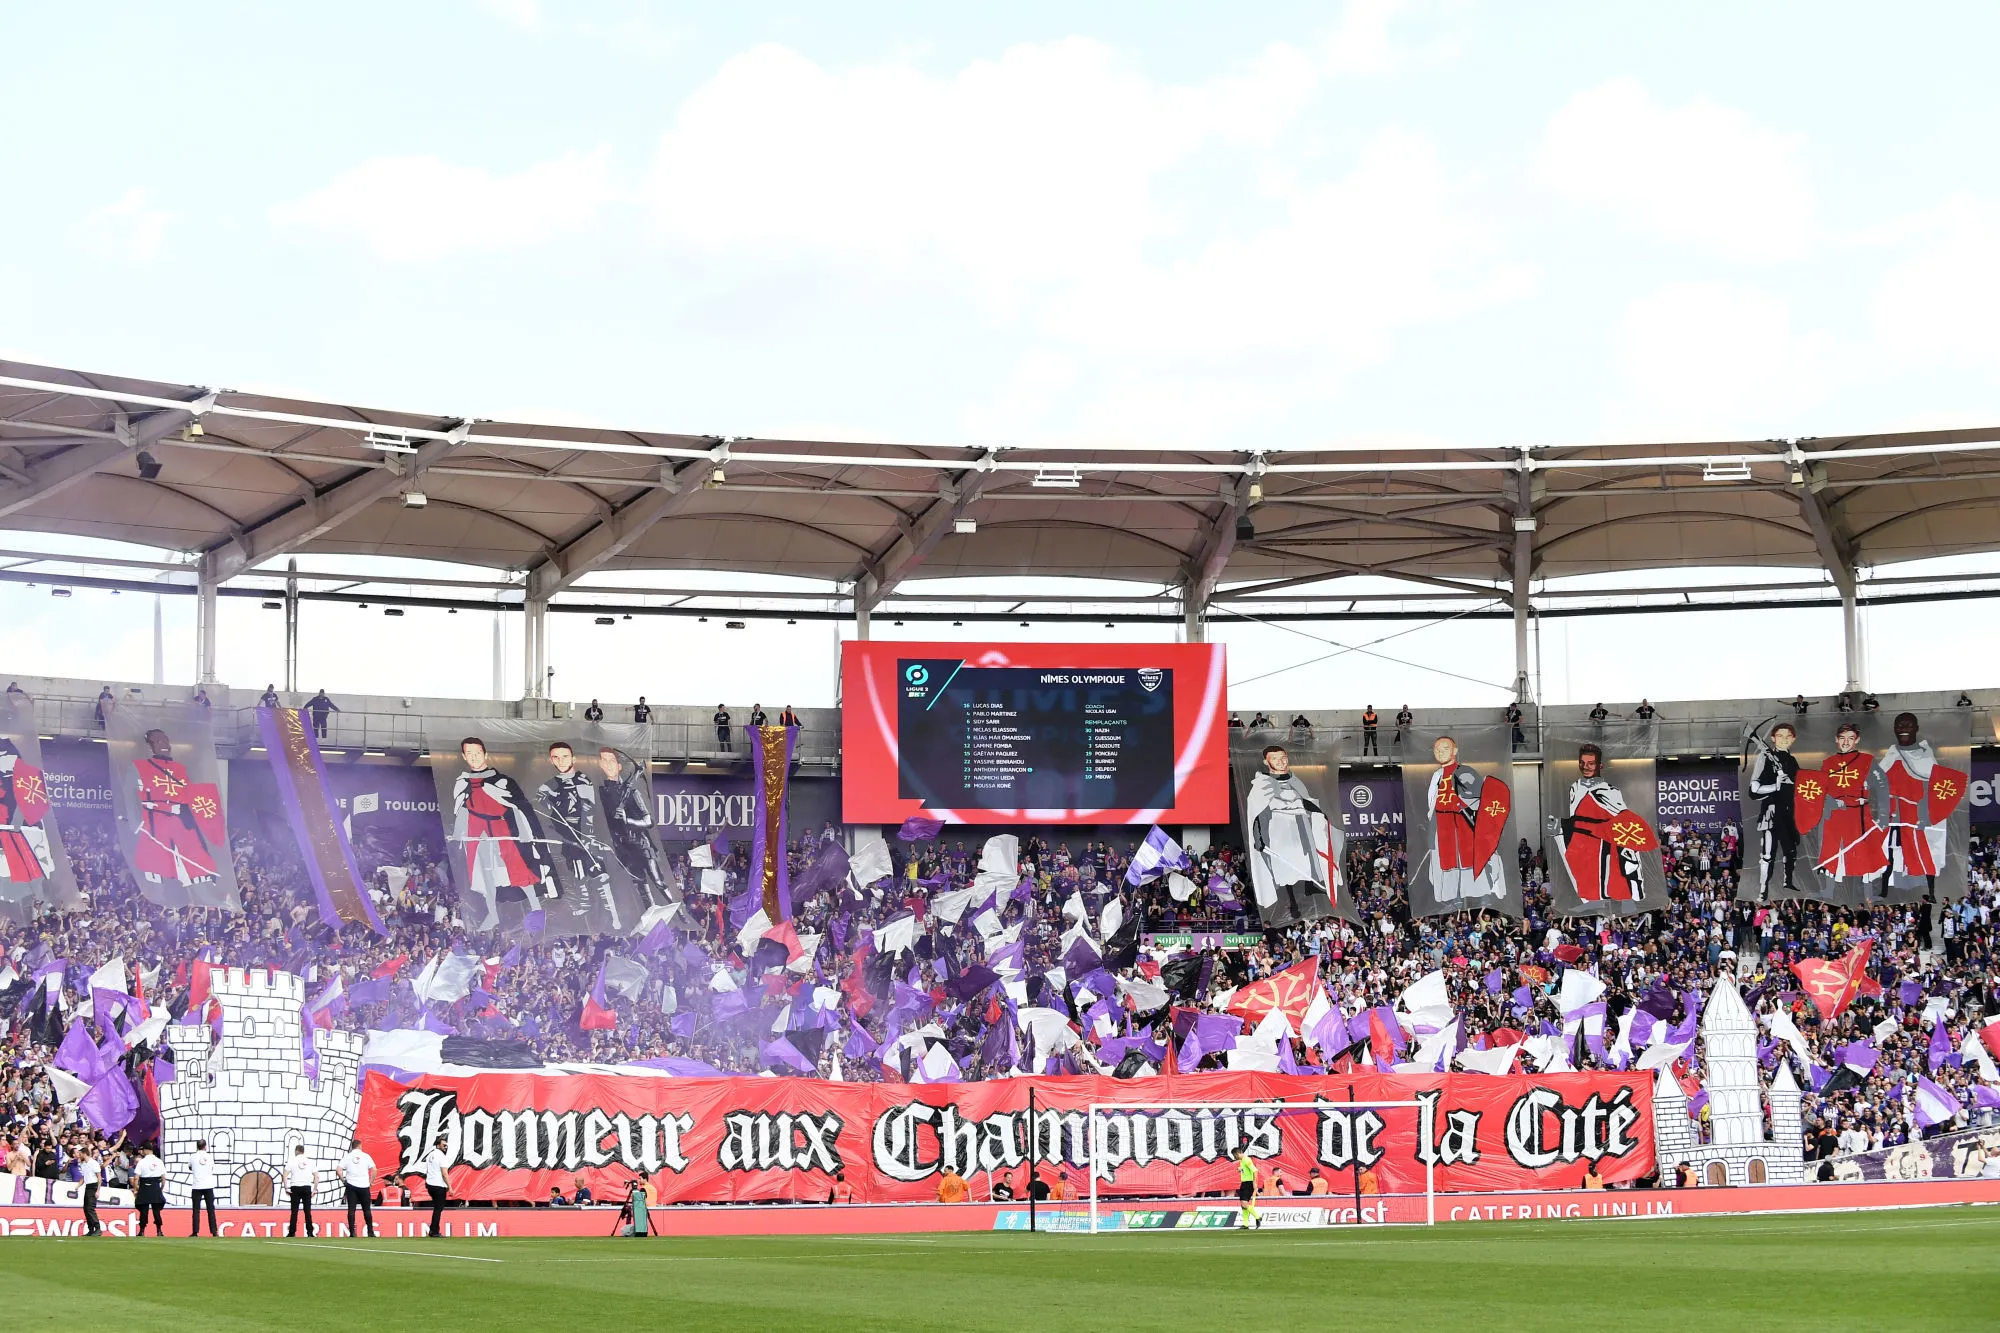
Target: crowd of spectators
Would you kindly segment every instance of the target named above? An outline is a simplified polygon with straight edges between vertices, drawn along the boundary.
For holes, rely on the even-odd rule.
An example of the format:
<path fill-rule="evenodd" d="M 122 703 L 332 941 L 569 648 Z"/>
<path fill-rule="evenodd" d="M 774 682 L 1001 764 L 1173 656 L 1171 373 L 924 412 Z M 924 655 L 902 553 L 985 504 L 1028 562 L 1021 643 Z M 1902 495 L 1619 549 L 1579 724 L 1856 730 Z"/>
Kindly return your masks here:
<path fill-rule="evenodd" d="M 29 969 L 38 959 L 67 958 L 76 979 L 113 957 L 125 960 L 151 1001 L 185 1013 L 194 962 L 297 970 L 316 993 L 337 970 L 348 985 L 392 976 L 386 997 L 346 1009 L 334 1021 L 357 1030 L 431 1026 L 521 1048 L 545 1063 L 670 1060 L 745 1075 L 771 1068 L 772 1019 L 791 1003 L 788 1039 L 816 1075 L 866 1081 L 912 1077 L 908 1054 L 883 1058 L 898 1036 L 932 1023 L 964 1080 L 1005 1076 L 1026 1062 L 1011 1044 L 991 1038 L 1000 1015 L 997 992 L 959 999 L 946 983 L 986 958 L 977 931 L 946 928 L 930 911 L 938 896 L 969 884 L 980 866 L 981 842 L 962 838 L 890 844 L 893 881 L 863 895 L 842 877 L 798 900 L 794 928 L 816 951 L 791 970 L 738 939 L 746 914 L 746 849 L 738 845 L 722 859 L 730 886 L 724 897 L 698 895 L 688 845 L 670 848 L 669 864 L 688 891 L 673 942 L 644 953 L 633 939 L 472 935 L 435 846 L 415 844 L 383 857 L 372 879 L 387 934 L 320 924 L 307 877 L 289 840 L 241 830 L 233 836 L 242 911 L 158 907 L 138 893 L 106 825 L 72 819 L 63 835 L 88 907 L 0 923 L 0 949 L 16 978 L 0 996 L 7 1067 L 0 1069 L 0 1151 L 41 1175 L 69 1171 L 81 1144 L 101 1146 L 115 1182 L 144 1123 L 105 1143 L 58 1097 L 45 1069 L 60 1034 L 19 1011 Z M 1614 919 L 1555 919 L 1544 859 L 1524 842 L 1518 850 L 1525 888 L 1522 920 L 1479 911 L 1413 919 L 1408 908 L 1406 850 L 1394 839 L 1354 840 L 1346 849 L 1346 874 L 1358 921 L 1328 920 L 1266 933 L 1253 919 L 1240 852 L 1220 845 L 1197 852 L 1177 898 L 1161 880 L 1135 889 L 1124 878 L 1139 841 L 1133 836 L 1022 839 L 1017 871 L 1029 887 L 1005 904 L 1002 925 L 1021 924 L 1028 977 L 1057 966 L 1077 905 L 1096 924 L 1111 900 L 1147 934 L 1205 932 L 1259 936 L 1253 947 L 1216 949 L 1211 992 L 1247 983 L 1314 956 L 1332 996 L 1349 1014 L 1393 1002 L 1422 975 L 1441 969 L 1468 1036 L 1556 1029 L 1553 979 L 1566 966 L 1594 971 L 1606 985 L 1610 1023 L 1659 980 L 1705 997 L 1720 972 L 1735 974 L 1756 1009 L 1786 1008 L 1826 1064 L 1835 1048 L 1877 1033 L 1881 1062 L 1858 1088 L 1807 1096 L 1807 1150 L 1815 1157 L 1893 1145 L 1919 1135 L 1906 1094 L 1919 1073 L 1952 1090 L 1975 1119 L 1974 1069 L 1930 1065 L 1931 1030 L 1907 996 L 1944 997 L 1950 1046 L 2000 1005 L 1993 913 L 2000 904 L 1993 843 L 1974 841 L 1968 897 L 1958 903 L 1849 909 L 1803 900 L 1760 904 L 1736 899 L 1736 831 L 1663 829 L 1669 900 L 1660 911 Z M 1871 970 L 1894 981 L 1827 1021 L 1801 993 L 1787 965 L 1802 957 L 1837 957 L 1865 935 L 1876 940 Z M 467 952 L 490 964 L 475 991 L 457 1004 L 423 1004 L 405 984 L 433 956 Z M 617 1026 L 585 1031 L 578 1018 L 607 952 L 645 965 L 646 979 L 610 995 Z M 794 883 L 813 884 L 819 857 L 839 855 L 840 831 L 830 827 L 798 838 L 787 850 Z M 914 950 L 890 961 L 869 949 L 872 928 L 909 911 L 919 922 Z M 839 996 L 824 1026 L 800 1026 L 813 996 Z M 1096 1071 L 1089 1043 L 1061 1057 L 1059 1070 Z M 730 989 L 755 997 L 741 1013 L 724 1019 L 716 1000 Z M 1143 953 L 1124 973 L 1157 975 L 1160 955 Z M 1523 1014 L 1510 997 L 1521 983 L 1535 990 L 1534 1008 Z M 1301 1041 L 1292 1054 L 1303 1068 L 1324 1059 Z M 1601 1063 L 1579 1042 L 1570 1052 L 1580 1069 Z M 1701 1074 L 1699 1046 L 1681 1066 L 1691 1083 Z M 1484 979 L 1498 969 L 1507 981 L 1497 994 Z M 1766 1071 L 1785 1054 L 1767 1041 Z"/>

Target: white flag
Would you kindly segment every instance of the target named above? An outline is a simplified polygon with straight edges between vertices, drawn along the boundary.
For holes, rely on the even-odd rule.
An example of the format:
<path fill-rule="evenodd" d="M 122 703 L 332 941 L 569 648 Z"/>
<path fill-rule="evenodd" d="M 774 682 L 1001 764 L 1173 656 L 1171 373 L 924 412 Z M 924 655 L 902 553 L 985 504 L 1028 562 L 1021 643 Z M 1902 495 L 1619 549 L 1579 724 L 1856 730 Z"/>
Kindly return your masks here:
<path fill-rule="evenodd" d="M 916 920 L 914 915 L 906 913 L 873 930 L 874 945 L 877 951 L 886 954 L 900 953 L 912 949 L 916 935 Z"/>

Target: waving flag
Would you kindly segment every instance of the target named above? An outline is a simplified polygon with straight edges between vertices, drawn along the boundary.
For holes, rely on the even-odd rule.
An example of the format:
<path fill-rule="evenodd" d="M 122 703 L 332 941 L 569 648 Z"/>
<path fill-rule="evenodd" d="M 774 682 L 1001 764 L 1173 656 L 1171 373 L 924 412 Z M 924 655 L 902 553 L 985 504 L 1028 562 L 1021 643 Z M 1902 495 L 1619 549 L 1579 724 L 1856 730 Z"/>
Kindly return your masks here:
<path fill-rule="evenodd" d="M 900 827 L 897 836 L 900 841 L 907 842 L 929 841 L 938 837 L 944 825 L 943 821 L 920 815 L 912 815 L 906 819 Z"/>
<path fill-rule="evenodd" d="M 1171 871 L 1185 871 L 1191 868 L 1191 862 L 1182 848 L 1156 824 L 1150 830 L 1141 846 L 1136 851 L 1125 875 L 1126 883 L 1136 887 Z"/>
<path fill-rule="evenodd" d="M 1255 1026 L 1260 1025 L 1267 1015 L 1275 1011 L 1283 1015 L 1288 1031 L 1293 1035 L 1299 1034 L 1315 994 L 1319 993 L 1318 976 L 1319 959 L 1315 956 L 1264 979 L 1236 990 L 1226 1010 Z"/>
<path fill-rule="evenodd" d="M 606 996 L 605 964 L 601 961 L 600 968 L 591 991 L 585 1000 L 578 1026 L 584 1030 L 611 1030 L 617 1028 L 617 1017 Z"/>
<path fill-rule="evenodd" d="M 1830 1020 L 1846 1009 L 1863 990 L 1868 978 L 1864 976 L 1874 941 L 1869 939 L 1863 941 L 1837 961 L 1821 958 L 1801 959 L 1791 964 L 1791 969 L 1799 979 L 1807 995 L 1824 1018 Z"/>
<path fill-rule="evenodd" d="M 1962 1104 L 1950 1093 L 1927 1078 L 1918 1075 L 1914 1096 L 1914 1110 L 1916 1123 L 1922 1129 L 1949 1121 L 1963 1110 Z"/>
<path fill-rule="evenodd" d="M 1934 1072 L 1945 1066 L 1958 1067 L 1963 1061 L 1950 1042 L 1941 1019 L 1934 1022 L 1927 1049 L 1927 1059 L 1929 1071 Z"/>

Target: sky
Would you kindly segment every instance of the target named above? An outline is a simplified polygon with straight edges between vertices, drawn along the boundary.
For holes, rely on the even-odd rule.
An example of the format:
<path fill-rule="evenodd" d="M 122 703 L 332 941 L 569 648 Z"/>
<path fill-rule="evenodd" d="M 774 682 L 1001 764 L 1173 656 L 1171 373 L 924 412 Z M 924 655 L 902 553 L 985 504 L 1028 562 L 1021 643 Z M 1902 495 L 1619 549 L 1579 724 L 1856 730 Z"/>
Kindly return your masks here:
<path fill-rule="evenodd" d="M 736 435 L 972 442 L 1352 445 L 1390 440 L 1474 444 L 1787 437 L 2000 421 L 2000 87 L 1990 75 L 2000 10 L 1992 6 L 1473 4 L 734 5 L 466 3 L 12 7 L 0 12 L 0 49 L 30 54 L 0 74 L 0 355 L 48 364 L 428 412 Z M 1837 615 L 1798 611 L 1548 622 L 1541 641 L 1544 698 L 1830 693 L 1841 685 Z M 1297 626 L 1397 660 L 1330 648 L 1281 627 L 1225 626 L 1242 706 L 1355 705 L 1407 692 L 1450 703 L 1497 699 L 1512 669 L 1505 625 Z M 834 628 L 765 625 L 738 632 L 666 620 L 556 626 L 558 694 L 695 699 L 752 688 L 802 705 L 831 701 Z M 491 689 L 490 616 L 402 618 L 327 607 L 307 614 L 307 667 L 354 691 L 483 695 Z M 150 676 L 153 615 L 142 596 L 53 605 L 45 590 L 1 589 L 2 669 Z M 2000 639 L 1977 602 L 1867 612 L 1870 685 L 1947 689 L 1992 680 Z M 271 614 L 226 603 L 221 675 L 239 685 L 273 676 Z M 191 607 L 167 598 L 168 677 L 191 673 Z M 1662 636 L 1703 646 L 1693 663 L 1654 650 Z M 519 689 L 517 637 L 502 655 Z"/>

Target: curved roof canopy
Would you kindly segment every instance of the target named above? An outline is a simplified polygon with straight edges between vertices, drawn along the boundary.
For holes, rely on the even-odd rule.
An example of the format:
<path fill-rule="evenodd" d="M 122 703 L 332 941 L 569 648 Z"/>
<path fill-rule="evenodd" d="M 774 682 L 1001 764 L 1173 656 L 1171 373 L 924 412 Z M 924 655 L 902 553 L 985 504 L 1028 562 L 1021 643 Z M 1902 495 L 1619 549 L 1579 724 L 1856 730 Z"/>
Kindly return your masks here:
<path fill-rule="evenodd" d="M 1805 440 L 1540 447 L 1329 449 L 1260 446 L 1196 452 L 1123 446 L 1009 447 L 751 439 L 464 420 L 0 362 L 0 526 L 117 539 L 202 555 L 205 575 L 221 581 L 287 553 L 341 552 L 438 559 L 528 572 L 531 590 L 550 597 L 594 570 L 720 569 L 854 582 L 871 603 L 909 577 L 1069 575 L 1191 585 L 1205 595 L 1223 582 L 1273 588 L 1360 573 L 1485 594 L 1509 581 L 1520 553 L 1533 579 L 1671 566 L 1821 567 L 1850 587 L 1857 567 L 2000 547 L 2000 428 L 1842 436 Z"/>

